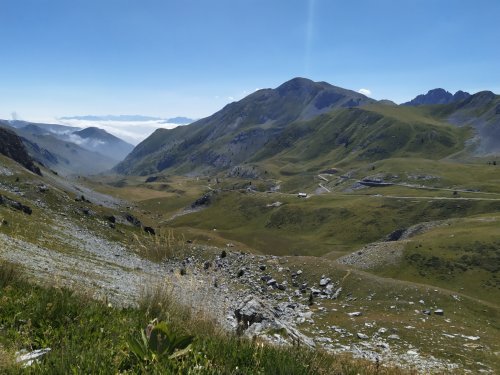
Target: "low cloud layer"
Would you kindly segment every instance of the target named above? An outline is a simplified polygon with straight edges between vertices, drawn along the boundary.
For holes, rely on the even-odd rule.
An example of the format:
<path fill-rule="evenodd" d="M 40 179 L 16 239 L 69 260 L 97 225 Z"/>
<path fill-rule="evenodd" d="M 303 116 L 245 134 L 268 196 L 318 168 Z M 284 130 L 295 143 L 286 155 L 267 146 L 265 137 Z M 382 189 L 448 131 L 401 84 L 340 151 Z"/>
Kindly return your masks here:
<path fill-rule="evenodd" d="M 177 124 L 164 123 L 163 120 L 159 121 L 103 121 L 105 120 L 98 121 L 74 119 L 59 119 L 59 123 L 64 125 L 76 127 L 80 128 L 95 127 L 101 128 L 131 144 L 136 145 L 153 133 L 158 128 L 172 129 L 180 125 Z"/>

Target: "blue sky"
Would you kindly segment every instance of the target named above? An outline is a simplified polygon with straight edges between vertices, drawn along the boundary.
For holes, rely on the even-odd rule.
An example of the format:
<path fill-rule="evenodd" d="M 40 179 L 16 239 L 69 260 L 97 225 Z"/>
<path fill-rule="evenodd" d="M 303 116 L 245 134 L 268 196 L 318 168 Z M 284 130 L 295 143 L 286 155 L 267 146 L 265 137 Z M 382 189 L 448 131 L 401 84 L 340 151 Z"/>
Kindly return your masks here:
<path fill-rule="evenodd" d="M 230 101 L 239 99 L 258 88 L 274 87 L 297 75 L 355 90 L 367 88 L 375 99 L 389 98 L 400 103 L 437 86 L 452 91 L 460 89 L 473 92 L 488 89 L 500 94 L 500 0 L 361 0 L 353 1 L 319 0 L 0 0 L 0 118 L 9 118 L 14 110 L 24 120 L 43 121 L 63 116 L 94 114 L 138 114 L 167 117 L 180 115 L 198 118 L 209 115 Z"/>

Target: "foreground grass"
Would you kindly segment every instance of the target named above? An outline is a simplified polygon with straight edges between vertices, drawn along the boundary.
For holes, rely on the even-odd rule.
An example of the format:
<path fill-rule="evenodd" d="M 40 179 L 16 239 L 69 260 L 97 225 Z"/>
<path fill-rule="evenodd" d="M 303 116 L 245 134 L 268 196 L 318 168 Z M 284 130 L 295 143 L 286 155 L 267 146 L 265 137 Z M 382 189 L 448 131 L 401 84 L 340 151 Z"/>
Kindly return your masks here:
<path fill-rule="evenodd" d="M 402 371 L 380 367 L 376 364 L 353 360 L 347 357 L 336 357 L 320 352 L 295 347 L 289 348 L 272 347 L 221 332 L 215 324 L 201 317 L 193 316 L 185 309 L 177 305 L 164 290 L 158 289 L 144 297 L 138 308 L 115 308 L 106 303 L 95 301 L 67 290 L 54 287 L 43 287 L 26 283 L 16 268 L 9 263 L 0 263 L 0 372 L 8 374 L 68 374 L 93 373 L 104 374 L 117 373 L 240 374 L 398 374 Z M 166 356 L 151 356 L 146 359 L 138 358 L 131 350 L 129 344 L 131 337 L 141 338 L 140 332 L 154 318 L 166 322 L 173 335 L 191 335 L 195 337 L 190 350 L 183 356 L 173 359 Z M 15 352 L 23 349 L 29 351 L 48 347 L 53 349 L 30 367 L 23 367 L 15 363 Z"/>

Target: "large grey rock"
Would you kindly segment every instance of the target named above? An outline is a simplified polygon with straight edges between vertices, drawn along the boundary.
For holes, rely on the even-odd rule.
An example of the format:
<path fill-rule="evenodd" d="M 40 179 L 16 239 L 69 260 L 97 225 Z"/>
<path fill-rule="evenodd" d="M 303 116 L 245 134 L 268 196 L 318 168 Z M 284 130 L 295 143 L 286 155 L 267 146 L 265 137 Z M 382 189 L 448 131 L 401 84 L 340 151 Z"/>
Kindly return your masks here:
<path fill-rule="evenodd" d="M 256 336 L 260 336 L 264 338 L 268 337 L 267 333 L 271 330 L 285 330 L 287 340 L 291 340 L 291 343 L 299 342 L 313 348 L 315 345 L 314 341 L 301 333 L 289 322 L 290 318 L 287 312 L 287 303 L 272 308 L 262 301 L 250 295 L 242 301 L 234 313 L 235 316 L 242 333 L 251 337 Z"/>
<path fill-rule="evenodd" d="M 265 308 L 263 304 L 255 299 L 251 298 L 246 300 L 241 303 L 239 307 L 235 311 L 235 315 L 238 322 L 243 322 L 247 327 L 255 323 L 263 322 L 261 321 L 264 320 L 264 314 Z"/>
<path fill-rule="evenodd" d="M 323 287 L 327 286 L 330 283 L 331 279 L 329 278 L 322 277 L 319 283 L 320 286 Z"/>

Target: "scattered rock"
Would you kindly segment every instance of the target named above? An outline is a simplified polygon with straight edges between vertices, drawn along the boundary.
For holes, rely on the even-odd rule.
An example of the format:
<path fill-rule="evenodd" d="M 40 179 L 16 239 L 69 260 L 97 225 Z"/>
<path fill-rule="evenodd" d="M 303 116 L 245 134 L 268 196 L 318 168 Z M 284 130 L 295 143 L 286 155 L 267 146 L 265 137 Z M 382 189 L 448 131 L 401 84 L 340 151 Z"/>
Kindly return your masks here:
<path fill-rule="evenodd" d="M 241 303 L 235 311 L 235 315 L 238 322 L 244 323 L 247 327 L 255 323 L 261 322 L 265 318 L 263 313 L 264 307 L 262 303 L 253 298 L 248 298 Z"/>
<path fill-rule="evenodd" d="M 141 225 L 141 221 L 139 220 L 134 216 L 128 213 L 126 213 L 125 216 L 126 221 L 133 225 L 133 226 L 140 227 Z"/>
<path fill-rule="evenodd" d="M 153 235 L 155 235 L 155 231 L 152 227 L 146 226 L 142 229 L 147 233 Z"/>
<path fill-rule="evenodd" d="M 42 185 L 38 185 L 38 191 L 42 193 L 44 193 L 48 191 L 50 189 L 44 184 L 40 184 Z"/>
<path fill-rule="evenodd" d="M 378 347 L 384 349 L 388 349 L 386 350 L 390 349 L 390 348 L 389 344 L 388 344 L 384 342 L 379 342 L 375 345 Z"/>
<path fill-rule="evenodd" d="M 267 281 L 267 285 L 268 285 L 272 286 L 277 284 L 277 281 L 274 279 L 272 278 Z"/>
<path fill-rule="evenodd" d="M 351 317 L 358 317 L 362 315 L 362 312 L 356 311 L 357 312 L 346 313 Z"/>
<path fill-rule="evenodd" d="M 107 216 L 106 219 L 108 222 L 115 224 L 116 222 L 116 217 L 113 215 L 109 216 Z"/>
<path fill-rule="evenodd" d="M 20 202 L 10 199 L 1 195 L 0 196 L 0 205 L 6 205 L 30 215 L 32 214 L 32 209 L 28 206 L 25 205 Z"/>
<path fill-rule="evenodd" d="M 401 228 L 394 231 L 387 236 L 385 240 L 389 242 L 396 241 L 400 240 L 404 233 L 405 233 L 406 229 Z"/>
<path fill-rule="evenodd" d="M 333 299 L 337 299 L 342 291 L 342 287 L 340 287 L 332 294 L 331 298 Z"/>
<path fill-rule="evenodd" d="M 282 204 L 283 203 L 278 201 L 270 204 L 267 204 L 266 207 L 280 207 Z"/>
<path fill-rule="evenodd" d="M 94 216 L 95 214 L 95 212 L 88 208 L 84 207 L 80 208 L 81 212 L 86 215 L 89 216 Z"/>
<path fill-rule="evenodd" d="M 471 336 L 461 335 L 463 339 L 464 338 L 468 340 L 475 341 L 476 341 L 480 339 L 480 337 L 478 336 Z"/>
<path fill-rule="evenodd" d="M 358 332 L 357 335 L 358 338 L 361 339 L 365 340 L 369 339 L 369 336 L 365 334 L 361 333 Z"/>
<path fill-rule="evenodd" d="M 331 280 L 330 278 L 326 278 L 323 276 L 320 281 L 319 284 L 322 287 L 324 287 L 329 284 Z"/>
<path fill-rule="evenodd" d="M 17 363 L 21 363 L 23 367 L 27 367 L 30 366 L 38 360 L 36 359 L 42 356 L 51 351 L 51 348 L 45 348 L 43 349 L 39 349 L 28 353 L 26 352 L 17 352 L 16 355 L 17 356 L 16 361 Z"/>
<path fill-rule="evenodd" d="M 203 206 L 208 206 L 211 202 L 212 198 L 212 194 L 210 193 L 208 193 L 204 195 L 191 204 L 191 208 L 199 208 Z"/>

